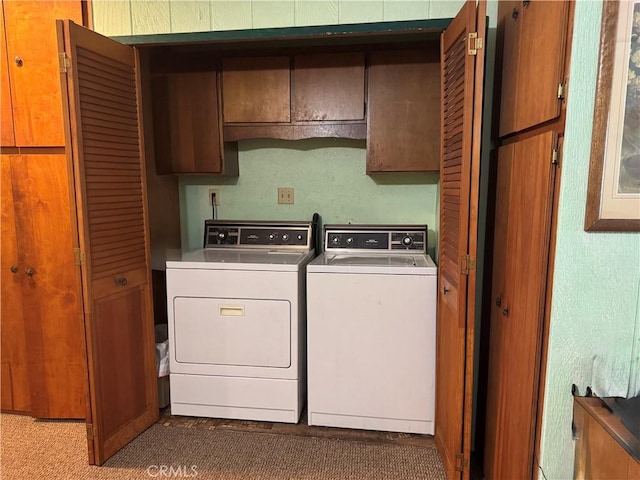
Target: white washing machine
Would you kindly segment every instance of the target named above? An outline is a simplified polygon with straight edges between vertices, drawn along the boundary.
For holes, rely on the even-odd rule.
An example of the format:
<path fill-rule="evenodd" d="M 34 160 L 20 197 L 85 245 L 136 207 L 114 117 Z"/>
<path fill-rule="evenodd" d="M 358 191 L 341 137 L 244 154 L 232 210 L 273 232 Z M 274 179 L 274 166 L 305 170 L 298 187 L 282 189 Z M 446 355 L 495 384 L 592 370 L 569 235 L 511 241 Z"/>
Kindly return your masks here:
<path fill-rule="evenodd" d="M 308 424 L 314 425 L 429 434 L 434 432 L 437 267 L 426 253 L 427 239 L 427 226 L 387 226 L 327 225 L 325 229 L 325 252 L 307 266 Z"/>
<path fill-rule="evenodd" d="M 306 392 L 305 371 L 306 310 L 305 305 L 305 267 L 314 257 L 311 222 L 234 222 L 209 220 L 205 224 L 205 249 L 184 254 L 179 260 L 167 262 L 167 285 L 170 363 L 171 412 L 175 415 L 243 419 L 297 423 L 300 417 Z"/>

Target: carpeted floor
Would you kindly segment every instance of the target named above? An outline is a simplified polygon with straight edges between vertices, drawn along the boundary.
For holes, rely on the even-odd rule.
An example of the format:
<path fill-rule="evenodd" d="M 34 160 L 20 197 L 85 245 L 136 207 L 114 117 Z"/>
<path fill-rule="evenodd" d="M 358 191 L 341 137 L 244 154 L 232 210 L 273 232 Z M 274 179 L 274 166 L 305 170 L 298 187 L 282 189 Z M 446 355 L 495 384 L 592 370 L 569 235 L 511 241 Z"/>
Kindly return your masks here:
<path fill-rule="evenodd" d="M 354 440 L 308 437 L 270 433 L 216 429 L 167 427 L 159 423 L 153 426 L 113 457 L 102 467 L 87 466 L 84 422 L 37 421 L 25 416 L 2 414 L 0 418 L 1 449 L 0 476 L 3 480 L 24 479 L 105 479 L 188 478 L 226 480 L 274 480 L 278 479 L 305 480 L 400 480 L 441 479 L 446 478 L 435 447 L 373 443 Z"/>

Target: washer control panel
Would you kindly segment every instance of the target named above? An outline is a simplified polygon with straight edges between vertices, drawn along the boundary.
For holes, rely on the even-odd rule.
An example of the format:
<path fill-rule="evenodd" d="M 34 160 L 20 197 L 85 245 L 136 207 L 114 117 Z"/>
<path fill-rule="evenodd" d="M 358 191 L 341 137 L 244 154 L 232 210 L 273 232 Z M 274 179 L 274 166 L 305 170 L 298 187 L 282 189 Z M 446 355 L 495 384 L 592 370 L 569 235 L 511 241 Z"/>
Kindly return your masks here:
<path fill-rule="evenodd" d="M 325 230 L 325 250 L 350 250 L 359 251 L 366 250 L 384 252 L 394 251 L 426 252 L 427 246 L 427 226 L 414 226 L 410 225 L 392 226 L 381 226 L 335 225 L 326 225 Z"/>
<path fill-rule="evenodd" d="M 230 247 L 265 248 L 312 248 L 311 222 L 243 222 L 235 223 L 226 221 L 206 220 L 205 227 L 204 248 Z"/>

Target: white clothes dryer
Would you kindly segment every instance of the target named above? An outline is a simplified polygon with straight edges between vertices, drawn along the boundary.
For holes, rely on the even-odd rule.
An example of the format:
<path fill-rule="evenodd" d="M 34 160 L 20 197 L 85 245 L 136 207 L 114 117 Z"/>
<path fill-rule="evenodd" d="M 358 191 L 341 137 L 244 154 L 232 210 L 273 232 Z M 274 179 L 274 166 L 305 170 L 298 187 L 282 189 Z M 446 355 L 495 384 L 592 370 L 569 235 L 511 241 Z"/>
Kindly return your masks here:
<path fill-rule="evenodd" d="M 426 253 L 427 239 L 427 226 L 386 226 L 326 225 L 325 230 L 325 252 L 307 266 L 308 424 L 315 425 L 430 434 L 434 433 L 437 267 Z"/>
<path fill-rule="evenodd" d="M 205 223 L 205 249 L 183 254 L 179 260 L 167 262 L 167 285 L 170 363 L 171 412 L 175 415 L 184 415 L 297 423 L 300 417 L 306 393 L 305 370 L 306 349 L 305 267 L 314 257 L 311 222 L 235 222 L 210 220 Z"/>

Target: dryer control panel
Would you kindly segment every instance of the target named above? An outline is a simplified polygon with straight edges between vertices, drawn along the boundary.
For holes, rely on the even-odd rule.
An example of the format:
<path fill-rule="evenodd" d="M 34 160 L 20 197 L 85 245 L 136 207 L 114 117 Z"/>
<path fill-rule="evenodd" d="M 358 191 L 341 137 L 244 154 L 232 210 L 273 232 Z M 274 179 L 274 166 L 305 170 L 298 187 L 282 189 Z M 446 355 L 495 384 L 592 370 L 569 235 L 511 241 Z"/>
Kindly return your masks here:
<path fill-rule="evenodd" d="M 426 253 L 427 245 L 427 226 L 403 225 L 394 226 L 382 225 L 326 225 L 325 230 L 325 250 L 354 251 L 365 251 L 387 253 L 391 251 L 398 253 L 405 251 L 409 253 Z"/>
<path fill-rule="evenodd" d="M 205 225 L 204 248 L 232 247 L 259 248 L 285 248 L 308 249 L 312 248 L 311 222 L 234 222 L 214 220 L 206 220 Z"/>

